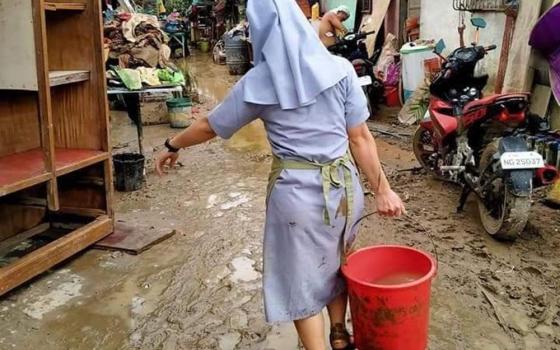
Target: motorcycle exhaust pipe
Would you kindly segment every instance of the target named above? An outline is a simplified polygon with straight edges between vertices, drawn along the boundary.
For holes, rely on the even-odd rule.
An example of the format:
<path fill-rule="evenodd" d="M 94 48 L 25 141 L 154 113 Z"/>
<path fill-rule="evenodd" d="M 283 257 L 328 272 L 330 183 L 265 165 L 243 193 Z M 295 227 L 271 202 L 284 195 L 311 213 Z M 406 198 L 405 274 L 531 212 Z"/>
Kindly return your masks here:
<path fill-rule="evenodd" d="M 555 182 L 559 175 L 558 171 L 554 166 L 550 165 L 546 165 L 545 167 L 537 169 L 535 176 L 534 182 L 536 186 L 547 186 Z"/>

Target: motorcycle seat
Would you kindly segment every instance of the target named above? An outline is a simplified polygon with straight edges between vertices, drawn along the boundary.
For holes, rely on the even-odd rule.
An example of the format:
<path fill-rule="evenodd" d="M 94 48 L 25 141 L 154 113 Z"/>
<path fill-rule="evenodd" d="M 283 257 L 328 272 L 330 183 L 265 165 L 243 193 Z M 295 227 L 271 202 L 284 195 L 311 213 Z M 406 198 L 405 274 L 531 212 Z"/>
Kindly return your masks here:
<path fill-rule="evenodd" d="M 463 109 L 464 113 L 470 112 L 476 109 L 487 107 L 490 105 L 500 103 L 506 102 L 509 100 L 522 99 L 527 100 L 529 95 L 528 93 L 512 93 L 510 94 L 496 94 L 485 97 L 481 99 L 472 101 L 465 105 Z"/>

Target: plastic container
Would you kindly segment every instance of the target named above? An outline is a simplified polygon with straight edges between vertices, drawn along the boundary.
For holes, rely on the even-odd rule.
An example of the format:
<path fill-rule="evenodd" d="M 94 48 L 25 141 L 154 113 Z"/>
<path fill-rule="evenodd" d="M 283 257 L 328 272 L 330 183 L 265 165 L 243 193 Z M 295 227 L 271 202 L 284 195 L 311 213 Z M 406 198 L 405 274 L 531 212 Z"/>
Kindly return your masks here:
<path fill-rule="evenodd" d="M 248 70 L 250 66 L 249 57 L 249 51 L 247 42 L 243 39 L 241 35 L 233 35 L 233 36 L 226 34 L 224 36 L 225 46 L 226 62 L 230 75 L 241 75 L 245 74 Z"/>
<path fill-rule="evenodd" d="M 411 43 L 406 43 L 400 50 L 402 61 L 402 68 L 403 90 L 404 100 L 406 101 L 421 84 L 424 80 L 426 75 L 424 61 L 438 57 L 433 52 L 433 47 L 422 45 L 414 45 Z"/>
<path fill-rule="evenodd" d="M 136 153 L 124 153 L 120 154 L 113 155 L 113 162 L 115 173 L 115 187 L 117 191 L 127 192 L 139 190 L 142 186 L 143 182 L 145 159 L 143 155 Z"/>
<path fill-rule="evenodd" d="M 174 99 L 167 100 L 166 103 L 168 110 L 169 119 L 171 127 L 176 128 L 185 128 L 190 126 L 192 118 L 192 101 L 188 98 L 172 98 Z"/>
<path fill-rule="evenodd" d="M 208 41 L 200 41 L 199 44 L 199 49 L 204 53 L 210 52 L 209 51 L 209 46 L 210 46 Z"/>
<path fill-rule="evenodd" d="M 386 105 L 390 107 L 396 107 L 400 106 L 399 90 L 398 87 L 394 86 L 387 86 L 389 87 L 385 87 L 385 91 L 384 94 L 386 102 Z"/>
<path fill-rule="evenodd" d="M 374 246 L 359 250 L 348 257 L 347 262 L 342 266 L 342 271 L 347 281 L 355 340 L 355 344 L 358 349 L 396 350 L 425 350 L 427 346 L 431 282 L 436 272 L 436 262 L 430 255 L 415 249 L 403 246 Z"/>

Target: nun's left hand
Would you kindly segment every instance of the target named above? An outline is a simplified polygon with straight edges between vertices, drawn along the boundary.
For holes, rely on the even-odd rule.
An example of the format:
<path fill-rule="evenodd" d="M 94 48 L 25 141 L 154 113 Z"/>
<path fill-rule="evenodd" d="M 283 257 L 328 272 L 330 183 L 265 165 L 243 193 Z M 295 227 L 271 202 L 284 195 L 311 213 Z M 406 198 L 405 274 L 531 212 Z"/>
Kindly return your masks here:
<path fill-rule="evenodd" d="M 379 215 L 387 217 L 399 217 L 406 214 L 406 210 L 402 201 L 400 197 L 393 191 L 389 189 L 389 190 L 375 194 L 375 199 L 377 211 Z"/>

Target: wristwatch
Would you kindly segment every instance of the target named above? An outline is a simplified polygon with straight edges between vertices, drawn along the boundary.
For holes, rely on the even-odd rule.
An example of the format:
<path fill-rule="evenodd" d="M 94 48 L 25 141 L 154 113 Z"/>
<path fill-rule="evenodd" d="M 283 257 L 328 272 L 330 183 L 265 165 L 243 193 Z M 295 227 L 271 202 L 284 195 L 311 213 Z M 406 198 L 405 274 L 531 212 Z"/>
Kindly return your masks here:
<path fill-rule="evenodd" d="M 169 138 L 165 141 L 164 145 L 168 150 L 169 152 L 173 153 L 177 153 L 180 149 L 181 148 L 176 148 L 171 145 L 170 143 L 170 139 Z"/>

